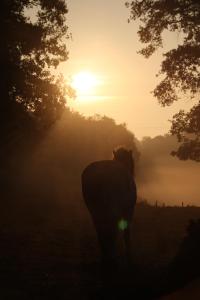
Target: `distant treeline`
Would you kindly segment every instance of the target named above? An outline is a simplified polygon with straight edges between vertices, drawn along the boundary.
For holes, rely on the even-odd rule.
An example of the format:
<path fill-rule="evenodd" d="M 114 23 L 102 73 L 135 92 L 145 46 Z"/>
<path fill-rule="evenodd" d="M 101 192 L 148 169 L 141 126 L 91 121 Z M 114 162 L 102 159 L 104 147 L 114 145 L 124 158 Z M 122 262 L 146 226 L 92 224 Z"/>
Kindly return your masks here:
<path fill-rule="evenodd" d="M 2 176 L 4 183 L 4 198 L 8 193 L 11 199 L 13 193 L 21 195 L 16 198 L 21 198 L 32 199 L 40 201 L 58 201 L 67 202 L 68 198 L 75 200 L 76 197 L 80 197 L 80 178 L 83 168 L 89 163 L 96 160 L 112 159 L 112 150 L 121 145 L 133 150 L 133 154 L 136 162 L 136 179 L 140 198 L 146 198 L 151 204 L 156 202 L 174 205 L 198 204 L 198 184 L 195 182 L 200 179 L 198 164 L 189 161 L 183 162 L 170 155 L 171 151 L 175 150 L 177 146 L 175 138 L 168 135 L 154 138 L 146 137 L 142 141 L 138 141 L 132 132 L 127 129 L 125 124 L 118 124 L 112 119 L 105 116 L 97 116 L 86 118 L 77 113 L 67 110 L 60 120 L 56 123 L 45 133 L 33 132 L 23 138 L 23 134 L 15 133 L 10 134 L 10 141 L 8 140 L 6 147 L 11 149 L 5 153 L 5 165 L 1 170 Z M 12 186 L 11 190 L 8 186 Z"/>
<path fill-rule="evenodd" d="M 76 201 L 77 194 L 80 195 L 80 178 L 83 168 L 89 163 L 95 160 L 108 159 L 112 159 L 112 153 L 115 148 L 121 145 L 125 146 L 133 150 L 135 159 L 138 161 L 139 157 L 139 153 L 137 149 L 134 135 L 126 129 L 124 124 L 117 125 L 114 120 L 107 117 L 96 116 L 92 118 L 85 118 L 79 114 L 71 112 L 67 110 L 60 120 L 52 126 L 50 130 L 44 134 L 34 132 L 28 135 L 23 139 L 17 137 L 18 133 L 10 135 L 15 138 L 17 147 L 10 142 L 8 144 L 11 149 L 11 156 L 9 150 L 5 154 L 5 158 L 7 162 L 1 172 L 4 179 L 7 177 L 6 185 L 8 194 L 13 198 L 13 192 L 19 200 L 19 198 L 31 199 L 48 202 L 55 201 L 66 201 L 70 198 Z M 11 184 L 12 189 L 8 188 Z"/>

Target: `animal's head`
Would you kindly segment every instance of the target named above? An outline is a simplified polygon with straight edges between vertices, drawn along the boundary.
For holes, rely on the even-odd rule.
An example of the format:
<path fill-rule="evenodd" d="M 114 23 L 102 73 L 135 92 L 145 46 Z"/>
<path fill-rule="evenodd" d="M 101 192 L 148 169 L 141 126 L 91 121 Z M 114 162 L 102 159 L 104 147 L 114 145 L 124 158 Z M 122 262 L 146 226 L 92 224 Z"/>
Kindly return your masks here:
<path fill-rule="evenodd" d="M 134 174 L 134 162 L 132 150 L 127 150 L 126 148 L 122 147 L 120 147 L 113 151 L 114 158 L 113 159 L 122 163 L 126 166 L 131 173 L 132 174 Z"/>

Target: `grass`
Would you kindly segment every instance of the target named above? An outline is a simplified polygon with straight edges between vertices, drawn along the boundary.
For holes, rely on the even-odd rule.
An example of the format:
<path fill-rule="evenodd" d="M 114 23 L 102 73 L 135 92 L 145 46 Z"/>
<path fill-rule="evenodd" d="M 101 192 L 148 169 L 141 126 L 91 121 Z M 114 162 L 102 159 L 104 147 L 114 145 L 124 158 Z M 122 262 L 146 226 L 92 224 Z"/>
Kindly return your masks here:
<path fill-rule="evenodd" d="M 53 207 L 32 205 L 28 202 L 20 207 L 18 203 L 14 210 L 13 205 L 1 210 L 1 225 L 0 229 L 1 241 L 0 255 L 1 277 L 1 299 L 99 299 L 108 298 L 115 295 L 115 298 L 134 296 L 139 293 L 144 299 L 154 298 L 155 292 L 160 286 L 166 270 L 177 253 L 186 232 L 186 227 L 190 219 L 200 218 L 200 208 L 194 207 L 157 207 L 141 204 L 136 206 L 132 227 L 132 248 L 133 264 L 129 268 L 115 272 L 116 284 L 112 286 L 109 276 L 107 281 L 102 280 L 102 271 L 100 261 L 100 253 L 96 236 L 91 219 L 83 203 L 77 202 L 70 205 L 59 207 Z"/>

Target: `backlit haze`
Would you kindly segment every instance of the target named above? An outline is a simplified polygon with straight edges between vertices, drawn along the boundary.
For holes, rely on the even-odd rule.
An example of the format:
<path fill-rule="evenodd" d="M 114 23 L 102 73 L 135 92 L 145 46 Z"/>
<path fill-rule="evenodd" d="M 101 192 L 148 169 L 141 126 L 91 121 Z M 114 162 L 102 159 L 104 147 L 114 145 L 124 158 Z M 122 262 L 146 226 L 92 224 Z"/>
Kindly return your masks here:
<path fill-rule="evenodd" d="M 133 22 L 128 25 L 129 10 L 124 6 L 125 0 L 83 0 L 68 0 L 68 6 L 69 10 L 68 17 L 68 23 L 73 37 L 72 42 L 68 41 L 69 59 L 66 63 L 63 63 L 59 69 L 68 80 L 79 82 L 79 88 L 76 84 L 77 95 L 76 100 L 70 101 L 70 107 L 75 110 L 86 116 L 96 115 L 94 114 L 106 115 L 115 119 L 117 123 L 126 123 L 128 128 L 140 139 L 145 136 L 154 136 L 167 133 L 170 127 L 169 121 L 176 112 L 182 108 L 189 108 L 190 104 L 189 100 L 179 102 L 170 107 L 161 107 L 151 93 L 161 78 L 156 78 L 162 58 L 161 50 L 147 60 L 136 52 L 144 46 L 139 41 L 137 36 L 138 24 Z M 177 44 L 181 39 L 180 35 L 165 33 L 164 52 Z M 87 80 L 92 81 L 92 83 L 86 83 Z M 84 82 L 87 87 L 83 88 Z"/>
<path fill-rule="evenodd" d="M 139 23 L 135 22 L 128 23 L 129 11 L 125 6 L 125 0 L 67 0 L 69 11 L 67 18 L 67 24 L 73 36 L 72 40 L 67 40 L 67 48 L 69 52 L 69 59 L 60 65 L 57 71 L 62 73 L 66 79 L 76 91 L 76 100 L 70 100 L 67 104 L 74 110 L 85 116 L 104 115 L 114 119 L 118 123 L 126 123 L 129 130 L 133 132 L 137 139 L 141 140 L 146 136 L 153 137 L 166 134 L 170 128 L 170 119 L 181 109 L 188 109 L 193 105 L 195 100 L 183 99 L 169 107 L 161 107 L 151 93 L 162 78 L 155 76 L 159 71 L 162 60 L 162 52 L 166 52 L 182 41 L 181 34 L 165 32 L 163 47 L 147 60 L 136 52 L 145 46 L 139 42 L 137 34 Z M 199 191 L 197 182 L 199 182 L 199 165 L 192 161 L 184 162 L 169 155 L 171 151 L 177 149 L 176 139 L 171 137 L 165 138 L 158 137 L 151 141 L 147 139 L 140 142 L 142 157 L 139 169 L 141 176 L 138 192 L 141 197 L 146 198 L 151 202 L 157 201 L 161 203 L 176 204 L 186 203 L 199 205 Z M 58 163 L 62 162 L 63 167 L 66 163 L 66 151 L 62 157 L 65 139 L 62 139 L 58 129 L 51 134 L 56 140 L 55 145 L 61 144 L 56 153 L 59 158 Z M 67 135 L 66 119 L 56 126 L 64 129 Z M 37 12 L 33 11 L 27 12 L 33 20 Z M 102 143 L 96 152 L 100 154 Z M 92 141 L 92 132 L 88 128 L 90 136 Z M 51 156 L 50 147 L 46 147 Z M 77 138 L 75 144 L 81 141 Z M 184 181 L 188 183 L 183 186 Z"/>

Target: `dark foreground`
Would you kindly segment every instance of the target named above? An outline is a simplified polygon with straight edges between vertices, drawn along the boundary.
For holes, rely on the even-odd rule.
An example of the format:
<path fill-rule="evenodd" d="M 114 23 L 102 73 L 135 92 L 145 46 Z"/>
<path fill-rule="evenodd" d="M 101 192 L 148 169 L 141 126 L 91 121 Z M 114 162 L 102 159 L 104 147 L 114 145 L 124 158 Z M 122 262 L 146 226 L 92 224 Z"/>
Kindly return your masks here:
<path fill-rule="evenodd" d="M 200 209 L 194 207 L 176 208 L 168 207 L 158 208 L 142 204 L 144 205 L 137 205 L 132 230 L 133 263 L 126 268 L 123 259 L 119 260 L 118 266 L 102 268 L 100 261 L 100 255 L 95 233 L 89 216 L 84 206 L 79 207 L 75 205 L 60 209 L 39 207 L 36 209 L 26 204 L 26 208 L 18 206 L 15 210 L 7 208 L 1 209 L 1 220 L 0 277 L 0 299 L 104 299 L 156 299 L 185 285 L 199 276 L 199 242 L 196 238 L 194 232 L 198 226 L 194 226 L 191 236 L 183 242 L 189 220 L 200 218 Z"/>

